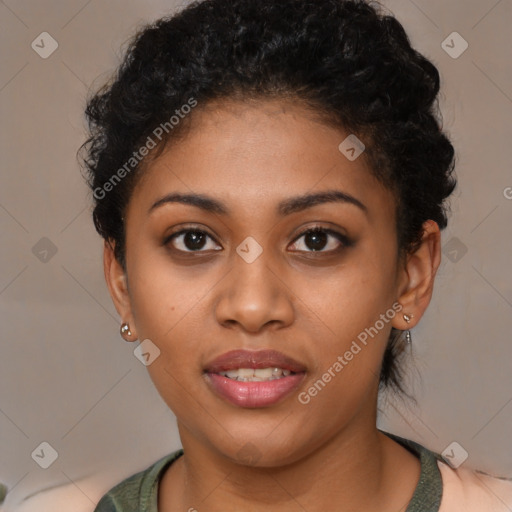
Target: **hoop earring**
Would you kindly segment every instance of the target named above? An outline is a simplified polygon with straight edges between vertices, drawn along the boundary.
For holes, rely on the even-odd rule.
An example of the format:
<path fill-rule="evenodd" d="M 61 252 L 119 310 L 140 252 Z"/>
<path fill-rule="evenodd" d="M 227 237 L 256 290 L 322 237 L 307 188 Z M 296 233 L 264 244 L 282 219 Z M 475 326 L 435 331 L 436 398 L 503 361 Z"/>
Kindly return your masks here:
<path fill-rule="evenodd" d="M 121 324 L 120 331 L 121 337 L 127 341 L 132 341 L 126 338 L 132 336 L 132 332 L 131 331 L 128 323 L 125 322 Z"/>

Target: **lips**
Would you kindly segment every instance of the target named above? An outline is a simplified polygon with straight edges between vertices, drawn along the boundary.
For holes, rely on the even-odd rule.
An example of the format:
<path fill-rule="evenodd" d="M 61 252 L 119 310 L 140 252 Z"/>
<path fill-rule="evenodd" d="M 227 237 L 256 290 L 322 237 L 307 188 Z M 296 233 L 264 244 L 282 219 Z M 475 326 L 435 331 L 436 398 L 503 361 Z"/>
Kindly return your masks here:
<path fill-rule="evenodd" d="M 225 353 L 216 358 L 206 365 L 205 370 L 206 373 L 215 373 L 242 368 L 264 369 L 263 368 L 275 367 L 289 370 L 294 373 L 298 373 L 305 372 L 306 368 L 296 360 L 280 352 L 273 350 L 250 351 L 244 350 L 236 350 Z"/>
<path fill-rule="evenodd" d="M 239 407 L 252 408 L 270 407 L 282 401 L 299 386 L 305 377 L 306 367 L 292 358 L 274 350 L 249 351 L 245 350 L 235 350 L 221 355 L 206 365 L 204 372 L 206 380 L 211 390 L 219 397 L 231 404 Z M 259 382 L 249 381 L 235 381 L 218 373 L 240 369 L 240 368 L 251 369 L 278 368 L 292 372 L 290 375 L 281 377 L 277 379 Z"/>

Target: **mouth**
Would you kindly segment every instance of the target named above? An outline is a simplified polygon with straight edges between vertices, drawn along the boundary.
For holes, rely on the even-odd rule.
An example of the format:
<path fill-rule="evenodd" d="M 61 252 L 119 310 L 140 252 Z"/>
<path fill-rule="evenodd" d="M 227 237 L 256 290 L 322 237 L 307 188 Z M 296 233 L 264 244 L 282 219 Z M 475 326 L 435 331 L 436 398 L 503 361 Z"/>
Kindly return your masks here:
<path fill-rule="evenodd" d="M 219 375 L 224 376 L 230 379 L 245 382 L 258 382 L 275 380 L 297 374 L 295 372 L 291 372 L 290 370 L 277 367 L 268 367 L 259 369 L 251 368 L 242 368 L 218 372 Z"/>
<path fill-rule="evenodd" d="M 236 350 L 222 355 L 208 364 L 204 370 L 205 376 L 211 390 L 218 396 L 236 406 L 249 408 L 266 407 L 273 405 L 281 401 L 300 385 L 306 374 L 305 366 L 293 359 L 279 352 L 271 350 L 254 351 Z"/>

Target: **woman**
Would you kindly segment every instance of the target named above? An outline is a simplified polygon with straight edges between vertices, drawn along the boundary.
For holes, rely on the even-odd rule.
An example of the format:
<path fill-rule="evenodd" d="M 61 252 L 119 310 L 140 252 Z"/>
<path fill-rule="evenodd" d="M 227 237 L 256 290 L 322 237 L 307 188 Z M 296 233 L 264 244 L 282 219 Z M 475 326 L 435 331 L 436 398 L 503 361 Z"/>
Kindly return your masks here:
<path fill-rule="evenodd" d="M 91 129 L 85 161 L 95 201 L 94 223 L 104 242 L 105 278 L 121 321 L 120 333 L 126 341 L 141 341 L 138 352 L 161 396 L 175 414 L 183 447 L 108 491 L 95 511 L 320 511 L 408 512 L 510 510 L 512 490 L 510 483 L 465 469 L 451 469 L 439 455 L 418 444 L 376 429 L 377 394 L 385 387 L 403 393 L 399 360 L 411 341 L 409 330 L 419 322 L 429 304 L 440 259 L 440 230 L 447 226 L 446 201 L 455 187 L 453 147 L 438 123 L 435 101 L 439 90 L 439 74 L 434 65 L 412 48 L 400 23 L 366 2 L 335 0 L 205 0 L 143 30 L 135 38 L 114 81 L 91 99 L 86 110 Z"/>

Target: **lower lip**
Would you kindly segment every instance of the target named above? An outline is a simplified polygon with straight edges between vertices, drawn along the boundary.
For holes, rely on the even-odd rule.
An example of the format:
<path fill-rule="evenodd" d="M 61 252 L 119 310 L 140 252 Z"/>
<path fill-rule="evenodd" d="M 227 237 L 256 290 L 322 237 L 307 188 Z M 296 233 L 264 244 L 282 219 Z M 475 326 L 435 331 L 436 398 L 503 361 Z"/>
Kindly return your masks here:
<path fill-rule="evenodd" d="M 273 405 L 278 402 L 297 388 L 304 377 L 305 373 L 299 373 L 268 381 L 245 382 L 228 378 L 215 373 L 206 373 L 215 392 L 233 404 L 241 407 L 252 408 L 264 407 Z"/>

